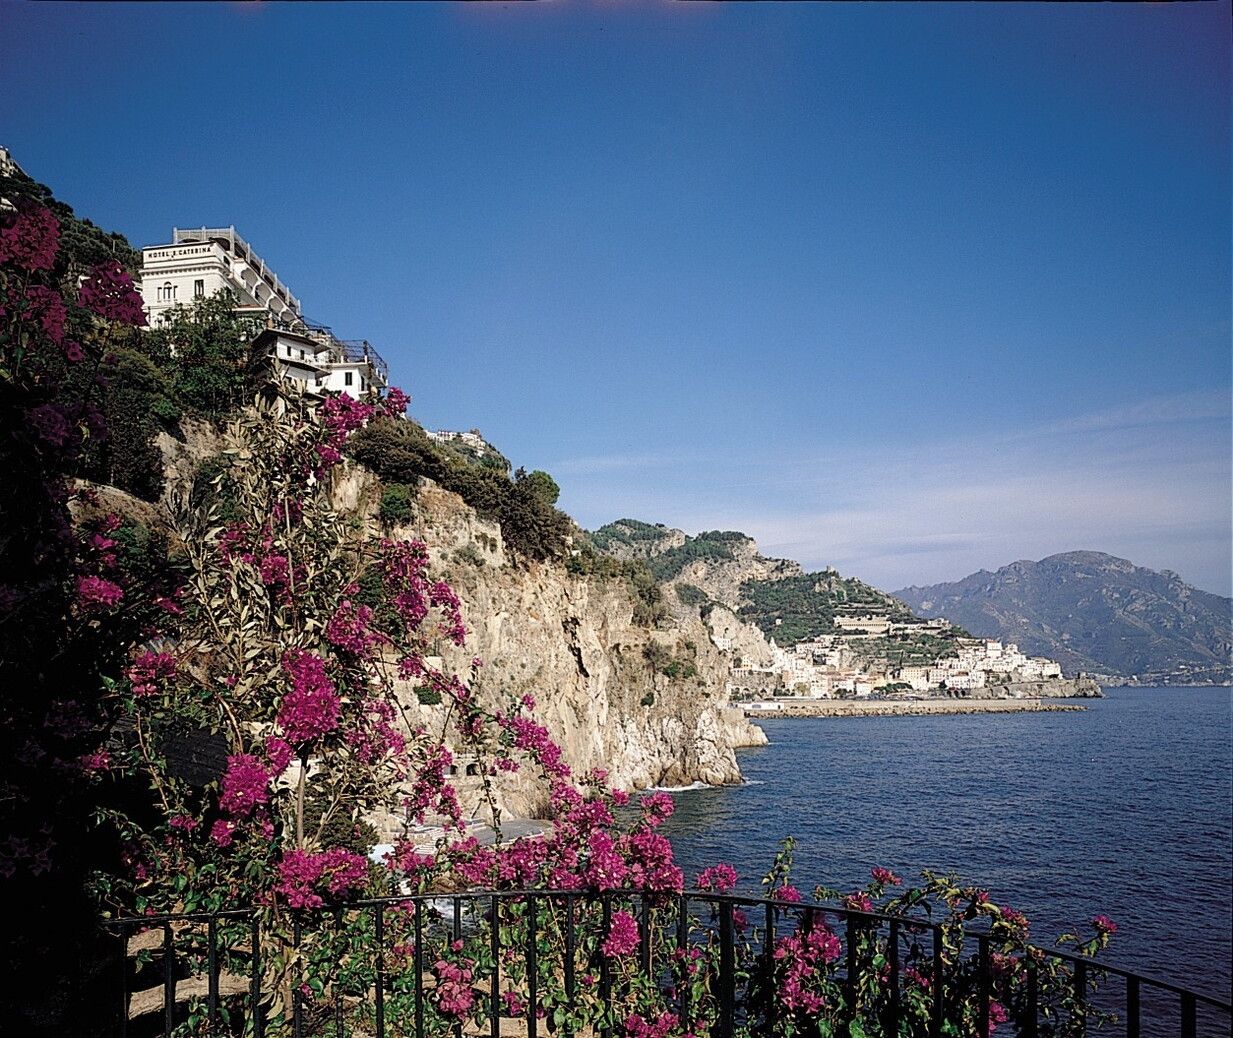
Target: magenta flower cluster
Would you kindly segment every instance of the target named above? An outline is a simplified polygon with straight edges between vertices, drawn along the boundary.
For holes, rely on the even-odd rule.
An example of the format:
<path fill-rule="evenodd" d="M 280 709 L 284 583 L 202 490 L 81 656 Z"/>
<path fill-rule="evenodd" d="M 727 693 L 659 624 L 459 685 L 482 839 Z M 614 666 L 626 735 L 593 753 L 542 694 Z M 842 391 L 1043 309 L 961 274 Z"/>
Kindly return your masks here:
<path fill-rule="evenodd" d="M 131 278 L 115 260 L 109 260 L 95 266 L 79 289 L 78 298 L 79 304 L 108 320 L 134 326 L 144 326 L 146 322 L 141 296 L 137 291 Z"/>
<path fill-rule="evenodd" d="M 137 656 L 125 673 L 132 685 L 133 695 L 140 697 L 152 696 L 159 693 L 163 682 L 175 678 L 177 671 L 176 659 L 168 653 L 147 651 Z"/>
<path fill-rule="evenodd" d="M 613 913 L 607 937 L 601 947 L 603 954 L 610 957 L 616 957 L 629 954 L 637 949 L 640 937 L 638 924 L 632 915 L 622 910 Z"/>
<path fill-rule="evenodd" d="M 820 924 L 805 932 L 798 931 L 776 941 L 773 957 L 777 964 L 782 964 L 784 970 L 779 983 L 779 998 L 787 1008 L 815 1013 L 821 1010 L 825 1003 L 821 995 L 812 989 L 811 983 L 818 975 L 819 968 L 838 959 L 842 950 L 841 942 L 826 925 Z"/>
<path fill-rule="evenodd" d="M 889 869 L 878 866 L 871 869 L 871 876 L 875 883 L 885 886 L 898 886 L 902 884 L 902 879 Z"/>
<path fill-rule="evenodd" d="M 468 959 L 458 964 L 442 958 L 433 963 L 433 971 L 436 981 L 435 997 L 437 1006 L 444 1015 L 460 1019 L 469 1013 L 474 1002 L 474 992 L 472 986 L 474 967 Z"/>
<path fill-rule="evenodd" d="M 237 754 L 228 757 L 228 768 L 222 781 L 221 809 L 235 818 L 247 817 L 260 805 L 268 804 L 270 776 L 260 759 L 250 754 Z"/>
<path fill-rule="evenodd" d="M 333 683 L 327 674 L 325 661 L 315 654 L 304 650 L 295 649 L 288 652 L 283 658 L 283 669 L 291 679 L 291 689 L 284 697 L 278 712 L 278 723 L 288 742 L 296 747 L 331 733 L 338 726 L 341 702 Z"/>
<path fill-rule="evenodd" d="M 18 212 L 11 224 L 0 229 L 0 263 L 9 263 L 28 272 L 50 270 L 57 255 L 61 224 L 51 211 L 43 207 L 34 207 Z"/>
<path fill-rule="evenodd" d="M 369 863 L 365 857 L 343 848 L 335 848 L 316 853 L 297 849 L 287 852 L 279 864 L 276 890 L 291 908 L 315 908 L 324 904 L 324 895 L 338 897 L 363 886 L 367 880 Z"/>
<path fill-rule="evenodd" d="M 88 611 L 113 608 L 124 599 L 124 591 L 117 583 L 102 577 L 89 575 L 77 578 L 77 602 L 80 607 Z"/>
<path fill-rule="evenodd" d="M 324 636 L 331 644 L 358 657 L 369 658 L 376 647 L 386 640 L 382 634 L 372 628 L 372 609 L 365 605 L 354 606 L 350 600 L 343 600 L 327 623 Z"/>
<path fill-rule="evenodd" d="M 670 1038 L 680 1022 L 677 1015 L 669 1011 L 665 1011 L 652 1021 L 636 1013 L 629 1016 L 625 1022 L 625 1030 L 628 1038 Z"/>
<path fill-rule="evenodd" d="M 696 885 L 699 890 L 727 893 L 734 889 L 738 881 L 738 874 L 735 868 L 729 864 L 721 862 L 703 869 L 697 878 Z"/>

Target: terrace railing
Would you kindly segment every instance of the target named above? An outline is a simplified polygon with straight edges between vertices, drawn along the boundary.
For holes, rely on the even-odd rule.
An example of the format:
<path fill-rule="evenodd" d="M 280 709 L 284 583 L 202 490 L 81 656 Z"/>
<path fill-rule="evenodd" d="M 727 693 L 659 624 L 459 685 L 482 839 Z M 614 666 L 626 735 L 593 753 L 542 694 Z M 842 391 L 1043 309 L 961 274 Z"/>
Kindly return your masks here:
<path fill-rule="evenodd" d="M 1001 937 L 929 921 L 814 903 L 793 903 L 710 893 L 526 891 L 397 896 L 279 913 L 243 910 L 110 920 L 105 926 L 116 936 L 115 1001 L 110 1011 L 116 1035 L 403 1038 L 560 1034 L 609 1038 L 658 1033 L 655 1019 L 630 1020 L 656 1001 L 680 1021 L 679 1030 L 720 1038 L 768 1035 L 926 1036 L 1011 1034 L 1034 1038 L 1096 1034 L 1207 1036 L 1231 1034 L 1229 1002 L 1081 955 L 1032 946 L 1007 956 Z M 619 912 L 625 928 L 623 948 L 612 947 Z"/>

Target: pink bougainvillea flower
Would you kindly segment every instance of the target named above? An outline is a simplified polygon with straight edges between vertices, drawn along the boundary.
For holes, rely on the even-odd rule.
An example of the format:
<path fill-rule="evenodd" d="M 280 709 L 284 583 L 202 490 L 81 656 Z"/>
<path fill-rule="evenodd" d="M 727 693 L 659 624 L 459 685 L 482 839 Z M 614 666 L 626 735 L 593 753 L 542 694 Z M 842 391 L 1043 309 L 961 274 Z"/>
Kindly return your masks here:
<path fill-rule="evenodd" d="M 738 881 L 738 873 L 732 865 L 722 862 L 706 868 L 698 875 L 696 882 L 697 889 L 712 891 L 719 893 L 726 893 L 734 889 Z"/>
<path fill-rule="evenodd" d="M 56 257 L 60 232 L 60 221 L 46 207 L 31 207 L 18 213 L 9 226 L 0 228 L 0 263 L 10 263 L 19 268 L 31 272 L 50 269 Z"/>
<path fill-rule="evenodd" d="M 120 586 L 109 580 L 95 576 L 83 576 L 77 578 L 77 601 L 79 605 L 88 610 L 100 608 L 111 608 L 119 604 L 124 599 L 124 591 Z"/>
<path fill-rule="evenodd" d="M 602 945 L 603 955 L 614 957 L 629 954 L 637 949 L 639 942 L 639 927 L 632 915 L 622 909 L 613 914 L 608 935 Z"/>
<path fill-rule="evenodd" d="M 162 683 L 176 676 L 177 666 L 175 658 L 167 653 L 157 653 L 148 651 L 136 657 L 125 673 L 131 682 L 134 695 L 141 697 L 151 696 L 159 693 Z"/>
<path fill-rule="evenodd" d="M 73 428 L 60 406 L 53 403 L 46 403 L 27 412 L 27 421 L 40 440 L 55 447 L 63 447 L 68 441 Z"/>
<path fill-rule="evenodd" d="M 95 266 L 79 289 L 78 298 L 80 305 L 109 320 L 134 326 L 144 326 L 146 322 L 141 297 L 128 273 L 114 260 L 107 260 Z"/>
<path fill-rule="evenodd" d="M 278 723 L 288 742 L 297 746 L 321 737 L 335 730 L 338 726 L 341 703 L 333 682 L 326 673 L 325 661 L 314 653 L 296 649 L 287 653 L 283 660 L 283 669 L 292 679 L 292 688 L 283 699 L 278 712 Z"/>
<path fill-rule="evenodd" d="M 67 316 L 67 307 L 59 293 L 51 288 L 39 285 L 33 285 L 26 288 L 25 297 L 29 318 L 37 321 L 45 335 L 55 344 L 60 345 L 64 339 Z"/>
<path fill-rule="evenodd" d="M 256 756 L 249 754 L 238 754 L 228 757 L 228 768 L 223 778 L 220 805 L 223 810 L 234 817 L 248 817 L 257 806 L 268 802 L 270 793 L 269 787 L 271 776 Z"/>

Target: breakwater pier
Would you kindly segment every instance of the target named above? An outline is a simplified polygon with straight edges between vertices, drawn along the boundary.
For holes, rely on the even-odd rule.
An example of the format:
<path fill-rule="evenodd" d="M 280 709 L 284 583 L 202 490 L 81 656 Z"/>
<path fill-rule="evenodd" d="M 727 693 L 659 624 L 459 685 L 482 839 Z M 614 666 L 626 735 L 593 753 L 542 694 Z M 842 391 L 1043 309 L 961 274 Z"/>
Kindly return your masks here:
<path fill-rule="evenodd" d="M 1009 699 L 939 699 L 922 700 L 859 700 L 769 701 L 744 704 L 743 709 L 748 719 L 783 718 L 913 716 L 1037 712 L 1083 711 L 1085 706 L 1033 698 Z"/>

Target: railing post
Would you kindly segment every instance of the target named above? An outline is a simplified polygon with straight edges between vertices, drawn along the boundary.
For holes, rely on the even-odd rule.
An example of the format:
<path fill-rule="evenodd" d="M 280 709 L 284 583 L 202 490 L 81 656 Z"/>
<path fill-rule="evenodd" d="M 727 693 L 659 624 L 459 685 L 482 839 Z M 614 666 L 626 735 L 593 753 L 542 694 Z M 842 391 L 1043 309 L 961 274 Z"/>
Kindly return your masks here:
<path fill-rule="evenodd" d="M 898 1036 L 900 1019 L 900 974 L 899 951 L 899 921 L 893 918 L 890 922 L 890 928 L 888 944 L 888 955 L 890 975 L 889 1016 L 887 1031 L 893 1036 Z"/>
<path fill-rule="evenodd" d="M 500 1002 L 500 977 L 501 973 L 500 956 L 500 900 L 497 894 L 493 893 L 491 901 L 490 951 L 493 964 L 493 971 L 491 982 L 490 1038 L 499 1038 L 501 1009 Z"/>
<path fill-rule="evenodd" d="M 1024 1038 L 1037 1038 L 1039 1009 L 1038 1002 L 1038 965 L 1032 953 L 1029 949 L 1025 954 L 1026 958 L 1027 1002 L 1027 1025 Z"/>
<path fill-rule="evenodd" d="M 375 906 L 374 927 L 377 959 L 375 973 L 376 986 L 375 995 L 375 1024 L 378 1038 L 385 1038 L 384 1003 L 385 971 L 384 950 L 384 903 L 379 903 Z"/>
<path fill-rule="evenodd" d="M 735 1006 L 735 977 L 733 907 L 731 901 L 723 900 L 720 904 L 720 964 L 719 987 L 720 1011 L 718 1032 L 719 1038 L 732 1038 L 734 1028 Z"/>
<path fill-rule="evenodd" d="M 765 924 L 763 957 L 766 982 L 764 989 L 765 1006 L 768 1019 L 773 1016 L 774 993 L 776 989 L 774 975 L 775 960 L 774 956 L 775 934 L 775 907 L 769 900 L 765 906 Z"/>
<path fill-rule="evenodd" d="M 121 1038 L 127 1038 L 127 1030 L 129 1010 L 128 1001 L 128 984 L 127 980 L 128 966 L 128 928 L 120 921 L 118 928 L 119 945 L 120 999 L 120 1012 L 118 1032 Z"/>
<path fill-rule="evenodd" d="M 651 921 L 649 898 L 644 892 L 641 902 L 640 920 L 641 924 L 640 943 L 640 963 L 644 976 L 649 979 L 651 975 L 651 935 L 650 931 Z"/>
<path fill-rule="evenodd" d="M 416 1035 L 421 1037 L 424 1033 L 424 1004 L 423 967 L 424 963 L 423 948 L 423 916 L 424 900 L 413 901 L 414 911 L 413 929 L 415 942 L 414 967 L 414 1008 Z"/>
<path fill-rule="evenodd" d="M 564 975 L 566 998 L 571 1020 L 575 1008 L 576 990 L 575 965 L 576 949 L 575 918 L 575 906 L 572 894 L 566 894 L 565 949 Z M 566 1025 L 565 1032 L 568 1036 L 573 1034 L 572 1022 Z"/>
<path fill-rule="evenodd" d="M 255 914 L 250 924 L 251 953 L 250 996 L 254 1038 L 261 1038 L 264 1029 L 261 1014 L 261 968 L 260 919 Z"/>
<path fill-rule="evenodd" d="M 460 940 L 462 935 L 461 918 L 461 897 L 454 896 L 452 906 L 453 911 L 452 928 L 452 936 L 454 941 Z M 454 1026 L 453 1030 L 455 1038 L 462 1038 L 462 1025 L 461 1021 L 457 1021 Z"/>
<path fill-rule="evenodd" d="M 1186 992 L 1181 995 L 1180 1009 L 1181 1013 L 1181 1038 L 1195 1038 L 1197 1026 L 1196 1011 L 1196 1000 L 1193 994 Z"/>
<path fill-rule="evenodd" d="M 845 912 L 845 938 L 847 946 L 846 955 L 847 969 L 846 986 L 849 1018 L 855 1021 L 857 1014 L 858 978 L 856 937 L 857 931 L 857 924 L 851 912 Z"/>
<path fill-rule="evenodd" d="M 944 1019 L 944 963 L 943 958 L 944 950 L 942 930 L 940 924 L 931 924 L 933 932 L 933 1001 L 930 1028 L 931 1038 L 941 1038 Z"/>
<path fill-rule="evenodd" d="M 217 917 L 211 913 L 207 923 L 207 937 L 208 947 L 207 951 L 208 991 L 207 999 L 208 1015 L 208 1027 L 212 1031 L 216 1023 L 218 1011 L 219 991 L 219 971 L 216 948 L 217 940 Z"/>
<path fill-rule="evenodd" d="M 174 1027 L 175 986 L 174 967 L 174 947 L 171 921 L 166 921 L 164 925 L 163 943 L 164 987 L 164 1020 L 165 1032 L 169 1037 Z"/>
<path fill-rule="evenodd" d="M 302 966 L 300 958 L 300 950 L 302 938 L 302 923 L 299 911 L 293 910 L 293 946 L 295 954 L 295 967 L 293 973 L 293 1032 L 294 1038 L 302 1038 L 303 1026 L 302 998 L 300 989 L 302 980 Z"/>
<path fill-rule="evenodd" d="M 978 939 L 978 969 L 979 973 L 978 1032 L 981 1038 L 989 1038 L 989 1019 L 991 995 L 991 967 L 989 949 L 989 937 L 985 934 L 979 934 Z"/>
<path fill-rule="evenodd" d="M 1073 992 L 1074 1006 L 1073 1021 L 1076 1026 L 1076 1033 L 1081 1036 L 1086 1033 L 1087 1000 L 1087 968 L 1085 962 L 1075 962 Z"/>
<path fill-rule="evenodd" d="M 611 1006 L 611 976 L 608 956 L 600 955 L 600 985 L 601 999 L 606 1009 Z M 602 933 L 606 939 L 611 927 L 612 915 L 611 897 L 605 893 L 601 898 Z M 606 1038 L 611 1032 L 611 1028 L 606 1025 L 601 1030 L 601 1034 Z"/>
<path fill-rule="evenodd" d="M 681 893 L 678 900 L 677 946 L 681 953 L 680 1017 L 683 1022 L 687 1021 L 689 1012 L 691 976 L 689 971 L 691 963 L 689 951 L 689 918 L 688 895 Z"/>
<path fill-rule="evenodd" d="M 334 1007 L 335 1038 L 344 1038 L 343 1005 L 338 972 L 336 971 L 332 979 L 332 991 Z M 343 929 L 344 921 L 344 908 L 336 908 L 334 912 L 335 932 L 336 936 Z"/>
<path fill-rule="evenodd" d="M 1127 1038 L 1140 1038 L 1141 1020 L 1140 991 L 1140 979 L 1136 976 L 1127 977 L 1127 987 L 1126 1032 Z"/>
<path fill-rule="evenodd" d="M 528 998 L 527 1017 L 527 1030 L 528 1038 L 536 1038 L 538 1019 L 537 964 L 536 899 L 533 894 L 527 898 L 527 928 L 528 932 L 527 943 Z"/>

